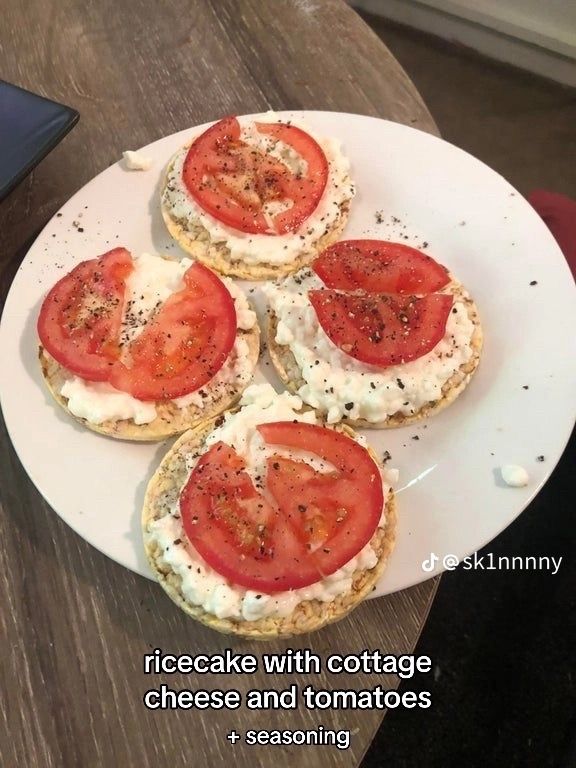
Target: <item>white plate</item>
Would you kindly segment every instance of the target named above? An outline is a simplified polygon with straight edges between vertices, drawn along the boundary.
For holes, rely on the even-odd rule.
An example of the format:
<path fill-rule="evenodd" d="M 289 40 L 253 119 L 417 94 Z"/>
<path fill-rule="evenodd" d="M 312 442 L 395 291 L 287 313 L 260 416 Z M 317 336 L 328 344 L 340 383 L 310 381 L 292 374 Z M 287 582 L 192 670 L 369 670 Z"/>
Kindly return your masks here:
<path fill-rule="evenodd" d="M 576 308 L 574 283 L 561 253 L 550 233 L 531 207 L 503 178 L 474 158 L 442 140 L 404 126 L 372 118 L 338 113 L 282 113 L 305 118 L 318 133 L 340 138 L 351 161 L 358 190 L 345 237 L 405 238 L 407 244 L 429 243 L 428 252 L 452 270 L 471 291 L 479 307 L 486 337 L 482 362 L 468 389 L 450 408 L 420 426 L 366 433 L 376 450 L 393 454 L 389 465 L 400 469 L 398 542 L 376 595 L 411 586 L 442 570 L 441 560 L 430 573 L 421 564 L 432 553 L 462 558 L 487 543 L 518 516 L 546 481 L 560 456 L 571 431 L 576 407 Z M 153 250 L 176 252 L 159 215 L 159 188 L 165 163 L 190 135 L 191 129 L 155 142 L 142 150 L 155 161 L 149 172 L 128 172 L 118 162 L 79 191 L 47 225 L 20 266 L 7 300 L 0 330 L 1 400 L 9 433 L 23 466 L 48 503 L 81 536 L 111 558 L 142 575 L 150 576 L 141 545 L 140 508 L 146 484 L 169 444 L 135 445 L 102 437 L 83 429 L 54 404 L 42 383 L 37 361 L 36 317 L 44 294 L 74 264 L 122 243 L 134 253 Z M 526 488 L 504 487 L 497 469 L 506 462 L 526 466 L 531 478 Z M 262 363 L 259 374 L 277 383 L 270 367 Z"/>

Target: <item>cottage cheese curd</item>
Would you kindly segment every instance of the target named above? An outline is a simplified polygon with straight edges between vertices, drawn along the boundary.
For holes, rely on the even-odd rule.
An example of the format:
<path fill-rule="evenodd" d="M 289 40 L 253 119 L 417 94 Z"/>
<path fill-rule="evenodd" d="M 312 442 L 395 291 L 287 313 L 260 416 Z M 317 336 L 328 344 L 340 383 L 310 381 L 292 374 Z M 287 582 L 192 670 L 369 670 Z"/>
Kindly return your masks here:
<path fill-rule="evenodd" d="M 123 159 L 128 170 L 145 171 L 149 170 L 152 166 L 152 159 L 144 155 L 140 152 L 128 150 L 122 153 Z"/>
<path fill-rule="evenodd" d="M 326 232 L 331 230 L 341 215 L 340 206 L 354 197 L 354 185 L 349 176 L 349 161 L 342 153 L 340 143 L 333 139 L 319 138 L 298 120 L 291 122 L 311 134 L 324 150 L 329 166 L 328 180 L 322 197 L 315 211 L 295 232 L 283 235 L 274 235 L 243 233 L 223 224 L 203 210 L 190 196 L 182 179 L 182 171 L 188 148 L 184 147 L 173 157 L 161 201 L 168 214 L 182 226 L 196 240 L 207 240 L 215 244 L 222 243 L 229 249 L 231 260 L 253 265 L 264 263 L 278 265 L 289 263 L 298 257 L 314 253 L 314 245 Z M 266 137 L 256 131 L 254 122 L 278 123 L 279 119 L 275 113 L 269 112 L 252 119 L 239 118 L 242 139 L 271 154 L 286 164 L 293 171 L 306 172 L 306 163 L 290 147 L 270 137 Z M 271 214 L 279 212 L 278 203 L 271 203 L 267 212 Z"/>
<path fill-rule="evenodd" d="M 232 584 L 207 565 L 186 538 L 177 504 L 168 514 L 150 523 L 146 535 L 148 541 L 156 542 L 162 552 L 160 563 L 169 566 L 182 580 L 182 592 L 188 601 L 219 617 L 250 621 L 269 616 L 288 616 L 301 602 L 313 599 L 329 602 L 351 589 L 354 570 L 373 568 L 377 563 L 377 555 L 369 544 L 340 569 L 321 581 L 304 588 L 268 595 Z M 311 411 L 301 414 L 302 399 L 286 392 L 278 395 L 268 383 L 247 387 L 241 401 L 242 409 L 235 414 L 228 414 L 224 423 L 210 434 L 206 441 L 207 447 L 222 439 L 247 460 L 247 471 L 255 478 L 264 474 L 267 456 L 271 453 L 283 453 L 282 449 L 266 446 L 255 428 L 256 424 L 284 420 L 295 420 L 317 424 L 316 415 Z M 285 450 L 285 454 L 311 463 L 319 471 L 328 471 L 333 467 L 305 452 Z M 189 467 L 191 471 L 196 460 L 191 457 Z M 386 522 L 384 514 L 379 522 L 381 527 Z M 390 489 L 384 482 L 385 497 Z"/>
<path fill-rule="evenodd" d="M 511 487 L 523 487 L 527 485 L 530 479 L 528 473 L 523 466 L 509 464 L 511 465 L 505 465 L 501 467 L 501 475 L 504 482 Z"/>
<path fill-rule="evenodd" d="M 146 253 L 134 258 L 134 268 L 127 280 L 123 320 L 120 337 L 122 343 L 130 343 L 141 333 L 153 314 L 170 295 L 181 288 L 183 275 L 192 264 L 192 260 L 185 258 L 178 262 Z M 63 383 L 60 394 L 68 400 L 67 406 L 71 413 L 94 424 L 100 424 L 106 421 L 131 419 L 138 425 L 150 423 L 157 417 L 155 403 L 141 401 L 124 392 L 119 391 L 106 382 L 91 382 L 73 375 Z M 230 384 L 245 386 L 252 376 L 247 342 L 241 337 L 237 337 L 235 344 L 226 362 L 208 384 L 196 391 L 172 401 L 180 408 L 193 404 L 200 408 L 205 408 L 218 399 Z M 250 308 L 244 293 L 228 278 L 223 279 L 235 302 L 238 328 L 242 330 L 250 330 L 256 322 L 256 315 Z"/>
<path fill-rule="evenodd" d="M 324 288 L 324 284 L 311 270 L 305 269 L 280 282 L 264 285 L 262 289 L 277 319 L 276 343 L 288 346 L 301 370 L 301 376 L 304 381 L 298 392 L 303 401 L 326 415 L 328 423 L 336 423 L 343 417 L 377 423 L 396 413 L 412 415 L 429 402 L 442 398 L 442 387 L 455 372 L 473 357 L 471 342 L 474 326 L 462 301 L 456 301 L 448 319 L 445 336 L 429 353 L 416 360 L 382 369 L 356 360 L 343 352 L 330 340 L 320 325 L 313 307 L 308 298 L 308 290 Z"/>

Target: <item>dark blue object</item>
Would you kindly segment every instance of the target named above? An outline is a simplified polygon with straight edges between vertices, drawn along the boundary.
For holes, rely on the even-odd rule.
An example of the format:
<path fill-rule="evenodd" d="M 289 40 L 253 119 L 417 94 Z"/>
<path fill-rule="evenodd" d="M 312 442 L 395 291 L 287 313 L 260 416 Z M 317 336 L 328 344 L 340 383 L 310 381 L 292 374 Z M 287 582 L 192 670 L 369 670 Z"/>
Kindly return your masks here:
<path fill-rule="evenodd" d="M 0 200 L 7 196 L 12 189 L 56 146 L 78 121 L 79 113 L 75 110 L 0 80 Z"/>

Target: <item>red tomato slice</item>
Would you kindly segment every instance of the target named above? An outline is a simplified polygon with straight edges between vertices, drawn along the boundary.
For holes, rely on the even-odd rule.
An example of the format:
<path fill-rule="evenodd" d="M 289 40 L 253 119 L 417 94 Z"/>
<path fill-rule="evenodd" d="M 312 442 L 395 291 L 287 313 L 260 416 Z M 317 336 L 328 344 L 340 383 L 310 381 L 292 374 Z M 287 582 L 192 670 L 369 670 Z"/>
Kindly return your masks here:
<path fill-rule="evenodd" d="M 112 368 L 109 381 L 113 386 L 143 401 L 156 401 L 175 398 L 197 390 L 209 381 L 223 365 L 235 342 L 237 325 L 233 299 L 222 281 L 208 268 L 195 262 L 184 275 L 185 288 L 171 295 L 127 350 L 127 359 L 119 360 Z"/>
<path fill-rule="evenodd" d="M 313 269 L 329 288 L 353 291 L 361 289 L 369 293 L 392 293 L 406 295 L 434 293 L 450 283 L 448 271 L 428 255 L 404 244 L 375 240 L 350 240 L 336 243 L 324 251 L 313 263 Z"/>
<path fill-rule="evenodd" d="M 266 443 L 296 448 L 313 453 L 336 468 L 329 473 L 318 473 L 307 463 L 277 456 L 269 457 L 266 478 L 267 496 L 259 494 L 245 470 L 245 462 L 226 444 L 218 443 L 200 458 L 181 495 L 180 508 L 186 534 L 203 559 L 219 573 L 235 584 L 267 593 L 271 593 L 308 586 L 335 571 L 351 559 L 368 543 L 377 527 L 384 503 L 381 478 L 378 468 L 366 450 L 350 438 L 327 428 L 293 422 L 279 422 L 257 426 Z M 267 499 L 272 496 L 274 505 Z"/>
<path fill-rule="evenodd" d="M 360 361 L 383 367 L 404 363 L 417 359 L 432 350 L 444 335 L 447 321 L 453 302 L 453 296 L 445 294 L 432 294 L 421 297 L 401 297 L 389 295 L 372 296 L 340 293 L 334 290 L 310 290 L 309 296 L 321 326 L 332 342 L 347 354 Z"/>
<path fill-rule="evenodd" d="M 307 171 L 306 176 L 299 177 L 292 174 L 286 186 L 286 194 L 293 202 L 292 208 L 275 217 L 275 226 L 277 233 L 281 234 L 294 231 L 311 215 L 318 205 L 326 186 L 328 175 L 328 164 L 325 154 L 319 145 L 311 136 L 301 129 L 295 126 L 278 123 L 272 124 L 258 123 L 257 127 L 259 132 L 273 137 L 292 147 L 307 163 Z"/>
<path fill-rule="evenodd" d="M 106 253 L 98 258 L 82 262 L 56 284 L 47 295 L 41 307 L 37 328 L 42 345 L 55 360 L 72 372 L 86 379 L 94 381 L 104 381 L 109 379 L 111 368 L 121 353 L 118 342 L 122 316 L 126 279 L 133 268 L 130 252 L 123 248 L 117 248 Z"/>
<path fill-rule="evenodd" d="M 317 206 L 324 191 L 328 175 L 328 164 L 323 151 L 316 141 L 304 131 L 294 126 L 277 123 L 272 124 L 256 123 L 257 130 L 292 147 L 307 162 L 307 174 L 300 177 L 277 159 L 240 140 L 240 126 L 236 117 L 228 117 L 213 125 L 192 143 L 185 160 L 183 170 L 183 180 L 190 195 L 208 213 L 226 225 L 243 232 L 276 235 L 294 231 L 310 216 Z M 273 225 L 263 211 L 267 202 L 286 200 L 291 207 L 273 217 Z"/>

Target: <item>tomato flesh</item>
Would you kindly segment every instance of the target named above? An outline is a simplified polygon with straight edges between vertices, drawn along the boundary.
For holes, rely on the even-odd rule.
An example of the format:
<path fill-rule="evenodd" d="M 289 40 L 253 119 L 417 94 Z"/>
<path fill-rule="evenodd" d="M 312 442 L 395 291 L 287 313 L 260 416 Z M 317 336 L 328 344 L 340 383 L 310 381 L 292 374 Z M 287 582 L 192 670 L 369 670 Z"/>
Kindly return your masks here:
<path fill-rule="evenodd" d="M 127 278 L 133 269 L 132 257 L 125 248 L 117 248 L 95 259 L 82 262 L 52 288 L 42 304 L 37 326 L 41 343 L 49 354 L 69 371 L 89 381 L 109 382 L 114 387 L 144 401 L 156 401 L 176 398 L 197 390 L 209 381 L 223 365 L 235 342 L 237 326 L 234 302 L 224 283 L 209 269 L 197 263 L 193 264 L 183 276 L 184 288 L 170 296 L 136 339 L 122 348 L 120 337 L 122 325 Z"/>
<path fill-rule="evenodd" d="M 45 298 L 40 311 L 37 327 L 41 343 L 48 353 L 60 364 L 77 375 L 92 381 L 105 381 L 109 379 L 111 369 L 120 355 L 119 332 L 121 327 L 126 280 L 133 268 L 131 255 L 125 248 L 117 248 L 106 253 L 97 258 L 80 263 L 54 286 Z"/>
<path fill-rule="evenodd" d="M 431 294 L 424 297 L 383 295 L 361 295 L 341 293 L 332 289 L 310 291 L 309 296 L 321 326 L 332 342 L 348 355 L 360 361 L 382 367 L 405 363 L 419 358 L 431 351 L 443 338 L 448 317 L 454 300 L 450 294 Z"/>
<path fill-rule="evenodd" d="M 235 342 L 237 325 L 234 302 L 224 283 L 210 270 L 196 262 L 184 273 L 184 289 L 171 295 L 137 338 L 131 343 L 122 359 L 117 361 L 112 368 L 109 381 L 114 387 L 144 401 L 154 401 L 176 398 L 197 390 L 209 381 L 223 365 Z"/>
<path fill-rule="evenodd" d="M 425 294 L 433 293 L 440 290 L 450 282 L 450 276 L 446 269 L 429 256 L 409 246 L 403 244 L 376 240 L 350 240 L 336 243 L 324 251 L 313 263 L 312 268 L 329 288 L 352 291 L 361 290 L 371 293 L 391 293 L 404 295 Z"/>
<path fill-rule="evenodd" d="M 287 144 L 307 162 L 307 174 L 297 175 L 278 159 L 241 140 L 240 126 L 236 117 L 228 117 L 213 125 L 194 141 L 188 150 L 183 169 L 183 181 L 191 197 L 208 213 L 226 225 L 246 233 L 277 235 L 295 231 L 315 210 L 325 189 L 328 176 L 328 163 L 323 151 L 316 141 L 304 131 L 294 126 L 280 123 L 256 123 L 257 132 Z M 286 208 L 272 217 L 265 215 L 265 207 L 269 202 L 285 201 Z"/>
<path fill-rule="evenodd" d="M 450 283 L 449 272 L 430 257 L 406 245 L 376 240 L 351 240 L 337 243 L 324 251 L 313 263 L 313 269 L 328 287 L 326 290 L 311 290 L 308 294 L 322 328 L 330 340 L 344 352 L 355 359 L 382 368 L 415 360 L 430 352 L 443 338 L 453 299 L 452 295 L 435 293 Z"/>
<path fill-rule="evenodd" d="M 377 466 L 365 449 L 347 436 L 323 427 L 295 422 L 278 422 L 257 426 L 258 430 L 266 443 L 311 452 L 333 466 L 329 473 L 318 472 L 305 462 L 274 455 L 267 459 L 266 496 L 257 490 L 245 469 L 245 462 L 231 447 L 220 441 L 199 459 L 180 497 L 180 509 L 185 532 L 190 541 L 206 562 L 232 583 L 269 594 L 309 586 L 337 570 L 354 557 L 368 543 L 377 527 L 384 503 L 381 477 Z"/>
<path fill-rule="evenodd" d="M 313 213 L 319 202 L 326 186 L 328 175 L 328 163 L 324 152 L 315 140 L 303 130 L 295 126 L 278 123 L 270 124 L 258 122 L 257 127 L 259 132 L 277 139 L 290 146 L 307 161 L 307 172 L 305 176 L 299 177 L 293 174 L 287 179 L 285 188 L 286 196 L 293 201 L 292 208 L 276 216 L 275 222 L 276 233 L 281 234 L 294 231 Z"/>

